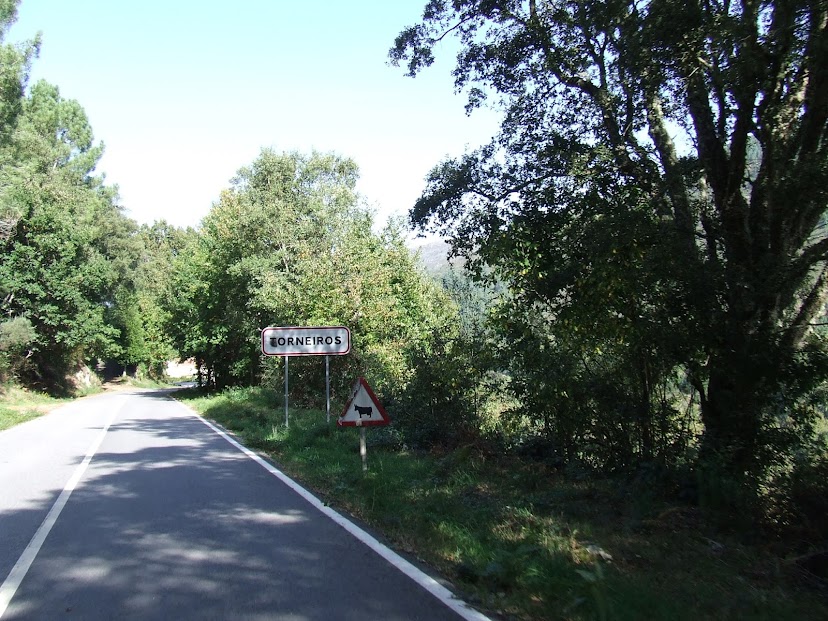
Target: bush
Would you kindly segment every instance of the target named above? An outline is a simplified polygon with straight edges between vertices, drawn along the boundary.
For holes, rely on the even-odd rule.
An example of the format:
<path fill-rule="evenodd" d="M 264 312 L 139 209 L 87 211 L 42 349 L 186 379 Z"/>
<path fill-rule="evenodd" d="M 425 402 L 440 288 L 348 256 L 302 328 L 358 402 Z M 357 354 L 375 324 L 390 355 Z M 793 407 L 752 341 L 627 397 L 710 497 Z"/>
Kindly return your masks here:
<path fill-rule="evenodd" d="M 0 324 L 0 381 L 4 382 L 16 376 L 25 364 L 26 360 L 26 350 L 29 344 L 35 340 L 36 334 L 30 320 L 24 317 L 15 317 Z"/>
<path fill-rule="evenodd" d="M 823 446 L 820 453 L 810 455 L 804 451 L 798 455 L 791 469 L 777 478 L 771 487 L 769 516 L 773 527 L 790 537 L 796 535 L 798 539 L 811 545 L 824 545 L 828 540 L 828 447 Z"/>

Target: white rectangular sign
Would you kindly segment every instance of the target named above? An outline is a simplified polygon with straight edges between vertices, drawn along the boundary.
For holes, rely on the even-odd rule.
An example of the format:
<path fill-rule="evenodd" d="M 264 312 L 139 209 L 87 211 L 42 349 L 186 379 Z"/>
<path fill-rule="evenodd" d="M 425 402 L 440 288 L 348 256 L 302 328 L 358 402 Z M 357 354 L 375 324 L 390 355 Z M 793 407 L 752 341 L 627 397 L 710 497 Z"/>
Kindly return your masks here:
<path fill-rule="evenodd" d="M 350 332 L 348 328 L 340 326 L 332 327 L 267 327 L 262 332 L 262 352 L 269 356 L 297 356 L 320 355 L 344 355 L 350 353 Z"/>

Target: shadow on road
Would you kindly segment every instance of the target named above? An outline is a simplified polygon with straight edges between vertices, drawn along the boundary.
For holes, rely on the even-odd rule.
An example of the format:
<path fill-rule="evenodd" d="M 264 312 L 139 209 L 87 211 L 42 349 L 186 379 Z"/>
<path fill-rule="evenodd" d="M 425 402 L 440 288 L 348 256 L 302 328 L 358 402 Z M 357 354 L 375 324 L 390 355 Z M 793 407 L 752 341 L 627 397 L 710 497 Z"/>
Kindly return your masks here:
<path fill-rule="evenodd" d="M 453 618 L 446 607 L 414 588 L 421 600 L 414 604 L 404 594 L 413 584 L 257 465 L 168 398 L 172 390 L 156 390 L 130 399 L 121 417 L 112 427 L 69 501 L 3 619 L 41 619 L 68 616 L 86 619 L 280 619 L 303 620 L 428 619 Z M 28 519 L 22 512 L 0 512 L 0 522 Z M 386 593 L 382 598 L 360 597 L 360 593 Z"/>

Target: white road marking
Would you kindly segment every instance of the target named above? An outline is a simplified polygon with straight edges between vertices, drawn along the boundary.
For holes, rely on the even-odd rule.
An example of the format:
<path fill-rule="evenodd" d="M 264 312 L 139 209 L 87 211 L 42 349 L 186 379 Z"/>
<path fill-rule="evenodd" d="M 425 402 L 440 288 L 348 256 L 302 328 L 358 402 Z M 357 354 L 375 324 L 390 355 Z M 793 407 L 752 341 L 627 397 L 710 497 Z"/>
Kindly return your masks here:
<path fill-rule="evenodd" d="M 121 407 L 119 403 L 102 430 L 95 439 L 86 454 L 83 460 L 77 467 L 43 521 L 5 580 L 0 587 L 0 618 L 1 620 L 17 590 L 22 582 L 72 493 L 84 474 L 95 453 L 96 453 Z"/>
<path fill-rule="evenodd" d="M 323 503 L 311 493 L 254 452 L 243 446 L 222 430 L 193 411 L 187 408 L 197 418 L 236 448 L 284 483 L 313 506 L 332 520 L 430 593 L 466 621 L 492 621 L 488 617 L 468 606 L 466 602 L 458 598 L 448 589 L 380 542 L 375 538 Z"/>

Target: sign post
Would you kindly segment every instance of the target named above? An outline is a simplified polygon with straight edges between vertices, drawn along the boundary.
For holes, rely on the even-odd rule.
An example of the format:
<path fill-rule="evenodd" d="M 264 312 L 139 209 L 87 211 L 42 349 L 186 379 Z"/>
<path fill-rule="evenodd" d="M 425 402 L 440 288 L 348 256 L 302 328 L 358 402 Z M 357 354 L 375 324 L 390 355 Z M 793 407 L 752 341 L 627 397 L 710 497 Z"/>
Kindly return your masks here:
<path fill-rule="evenodd" d="M 330 400 L 329 355 L 345 355 L 349 353 L 351 348 L 351 337 L 349 328 L 341 326 L 317 327 L 294 327 L 268 327 L 262 330 L 262 353 L 267 356 L 280 356 L 285 358 L 285 427 L 289 425 L 288 409 L 289 407 L 288 376 L 289 357 L 297 356 L 326 355 L 326 382 L 327 420 L 330 421 Z"/>
<path fill-rule="evenodd" d="M 349 399 L 337 422 L 337 426 L 355 426 L 360 428 L 360 449 L 363 471 L 368 471 L 367 462 L 366 426 L 381 426 L 390 424 L 390 418 L 365 379 L 360 376 L 353 388 Z"/>
<path fill-rule="evenodd" d="M 362 468 L 363 472 L 367 472 L 368 468 L 367 463 L 367 455 L 366 432 L 366 428 L 361 426 L 360 431 L 360 452 L 362 463 Z"/>
<path fill-rule="evenodd" d="M 287 429 L 289 425 L 288 410 L 289 399 L 288 384 L 288 380 L 289 360 L 290 356 L 284 356 L 284 382 L 285 418 L 285 425 Z"/>
<path fill-rule="evenodd" d="M 329 367 L 330 356 L 326 354 L 325 358 L 326 380 L 326 423 L 330 423 L 330 365 Z"/>

